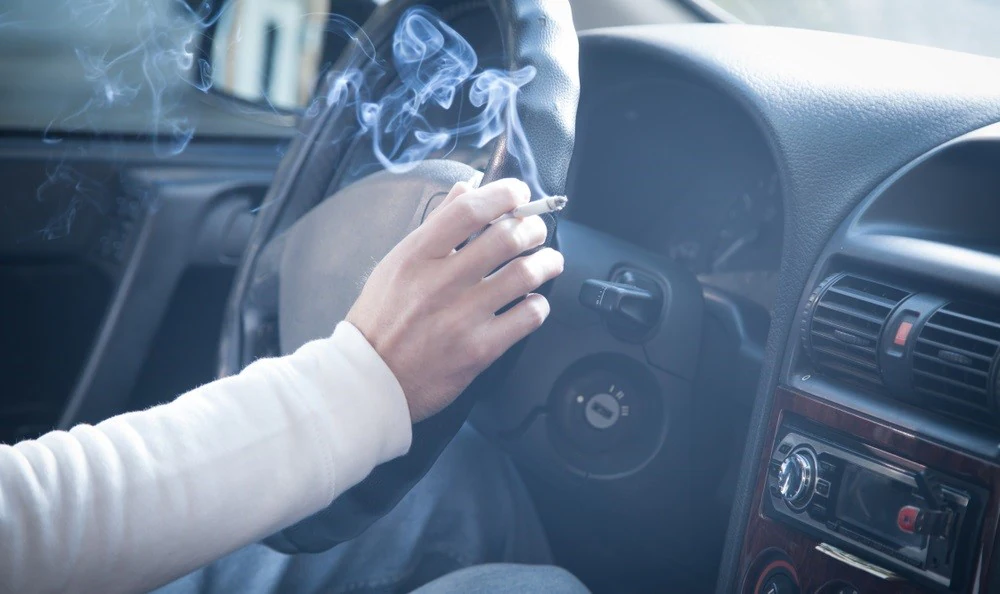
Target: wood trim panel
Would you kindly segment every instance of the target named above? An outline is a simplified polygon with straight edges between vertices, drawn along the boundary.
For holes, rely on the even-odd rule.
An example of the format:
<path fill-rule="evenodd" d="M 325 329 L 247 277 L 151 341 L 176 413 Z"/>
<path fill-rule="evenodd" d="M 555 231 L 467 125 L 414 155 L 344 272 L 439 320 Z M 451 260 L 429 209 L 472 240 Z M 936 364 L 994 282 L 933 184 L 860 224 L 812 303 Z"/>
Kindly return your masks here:
<path fill-rule="evenodd" d="M 763 516 L 762 496 L 766 487 L 766 476 L 775 436 L 785 414 L 792 413 L 853 436 L 871 445 L 930 468 L 989 487 L 990 495 L 986 507 L 980 539 L 975 548 L 976 564 L 975 577 L 960 591 L 967 594 L 985 594 L 1000 591 L 1000 572 L 995 568 L 996 541 L 1000 508 L 1000 466 L 993 462 L 982 460 L 929 441 L 897 428 L 886 422 L 872 419 L 824 400 L 785 388 L 778 388 L 767 429 L 766 446 L 759 463 L 756 487 L 746 534 L 741 552 L 740 568 L 743 592 L 752 592 L 756 577 L 755 561 L 768 551 L 781 550 L 789 557 L 801 582 L 802 593 L 813 594 L 830 581 L 843 580 L 855 586 L 862 593 L 910 594 L 933 591 L 909 582 L 887 582 L 814 550 L 819 541 L 792 527 Z"/>

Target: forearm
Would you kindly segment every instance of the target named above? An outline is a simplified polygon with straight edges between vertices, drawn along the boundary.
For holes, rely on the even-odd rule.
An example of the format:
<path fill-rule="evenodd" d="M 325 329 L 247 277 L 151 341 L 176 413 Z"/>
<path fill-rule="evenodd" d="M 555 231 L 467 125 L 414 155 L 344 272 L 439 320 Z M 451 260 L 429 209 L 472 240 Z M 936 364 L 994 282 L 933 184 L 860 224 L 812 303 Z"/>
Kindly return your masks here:
<path fill-rule="evenodd" d="M 410 445 L 409 413 L 399 384 L 357 330 L 344 323 L 331 338 L 308 344 L 290 357 L 259 361 L 237 376 L 198 388 L 167 405 L 110 419 L 94 427 L 84 426 L 0 450 L 0 591 L 138 591 L 157 586 L 315 512 L 366 476 L 374 466 L 404 453 Z"/>

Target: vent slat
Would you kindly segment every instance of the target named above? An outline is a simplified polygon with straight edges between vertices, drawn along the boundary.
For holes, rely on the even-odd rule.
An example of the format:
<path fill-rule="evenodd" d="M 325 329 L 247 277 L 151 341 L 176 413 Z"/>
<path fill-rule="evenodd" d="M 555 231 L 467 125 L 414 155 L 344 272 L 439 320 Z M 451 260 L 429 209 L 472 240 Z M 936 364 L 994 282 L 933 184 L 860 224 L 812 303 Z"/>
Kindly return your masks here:
<path fill-rule="evenodd" d="M 992 362 L 992 357 L 988 357 L 968 350 L 927 339 L 921 336 L 917 341 L 917 345 L 923 344 L 931 346 L 938 350 L 953 351 L 967 356 L 971 358 L 986 362 Z"/>
<path fill-rule="evenodd" d="M 913 357 L 913 387 L 915 392 L 930 399 L 929 406 L 948 410 L 935 401 L 962 403 L 989 412 L 993 410 L 991 381 L 993 364 L 1000 346 L 1000 324 L 964 312 L 978 313 L 980 309 L 975 306 L 950 303 L 938 309 L 924 325 L 916 342 Z M 960 308 L 966 311 L 955 311 Z"/>
<path fill-rule="evenodd" d="M 882 384 L 881 378 L 876 374 L 842 364 L 836 361 L 828 361 L 823 364 L 824 368 L 831 371 L 834 371 L 843 376 L 848 376 L 851 378 L 860 380 L 879 388 Z"/>
<path fill-rule="evenodd" d="M 814 363 L 819 370 L 846 379 L 855 380 L 879 390 L 883 385 L 878 359 L 878 347 L 886 321 L 897 306 L 910 295 L 907 291 L 868 279 L 843 273 L 824 282 L 825 289 L 814 298 L 808 332 L 804 337 L 808 339 Z"/>
<path fill-rule="evenodd" d="M 821 301 L 817 305 L 817 307 L 831 310 L 839 313 L 845 315 L 863 320 L 867 322 L 881 326 L 884 323 L 885 317 L 877 317 L 864 312 L 836 304 Z"/>
<path fill-rule="evenodd" d="M 914 353 L 915 359 L 927 360 L 939 365 L 945 366 L 954 369 L 958 370 L 988 379 L 990 373 L 979 370 L 942 360 L 942 359 L 922 353 Z"/>
<path fill-rule="evenodd" d="M 835 285 L 829 289 L 829 293 L 835 293 L 849 297 L 891 310 L 895 307 L 898 302 L 873 294 L 863 292 L 859 290 L 848 287 Z"/>
<path fill-rule="evenodd" d="M 814 346 L 813 350 L 824 355 L 835 358 L 842 361 L 850 363 L 859 367 L 873 371 L 878 371 L 878 367 L 875 362 L 855 357 L 843 352 L 834 350 L 826 347 L 820 347 Z"/>
<path fill-rule="evenodd" d="M 973 316 L 942 308 L 934 315 L 941 314 L 971 322 L 981 324 L 995 329 L 1000 331 L 1000 322 L 996 322 Z"/>
<path fill-rule="evenodd" d="M 970 333 L 933 323 L 933 319 L 925 324 L 925 328 L 933 329 L 945 333 L 957 335 L 961 337 L 991 345 L 994 347 L 1000 346 L 1000 341 L 993 340 L 980 335 Z"/>
<path fill-rule="evenodd" d="M 835 321 L 815 315 L 814 315 L 813 320 L 814 324 L 820 324 L 834 328 L 842 331 L 854 333 L 870 340 L 877 341 L 878 337 L 877 335 L 870 332 L 866 332 L 858 329 L 850 327 Z"/>
<path fill-rule="evenodd" d="M 841 346 L 846 347 L 858 352 L 873 355 L 876 353 L 874 346 L 863 346 L 846 342 L 829 333 L 825 333 L 814 330 L 812 334 L 814 339 L 819 338 L 834 343 L 837 347 Z"/>

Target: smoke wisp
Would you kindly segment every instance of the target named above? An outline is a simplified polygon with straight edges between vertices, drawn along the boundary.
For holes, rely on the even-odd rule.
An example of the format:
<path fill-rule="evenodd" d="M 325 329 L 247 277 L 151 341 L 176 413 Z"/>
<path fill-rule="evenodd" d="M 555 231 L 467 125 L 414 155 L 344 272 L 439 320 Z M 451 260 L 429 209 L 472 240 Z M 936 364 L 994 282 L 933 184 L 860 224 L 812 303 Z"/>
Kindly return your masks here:
<path fill-rule="evenodd" d="M 527 181 L 537 188 L 534 163 L 516 108 L 517 92 L 535 77 L 535 69 L 531 65 L 512 72 L 490 69 L 476 73 L 478 58 L 471 44 L 428 9 L 417 7 L 406 11 L 396 29 L 392 44 L 392 64 L 400 84 L 380 97 L 371 97 L 370 84 L 360 69 L 333 74 L 322 101 L 327 105 L 349 102 L 354 104 L 361 133 L 371 135 L 374 157 L 389 171 L 402 172 L 410 170 L 433 153 L 459 138 L 472 137 L 474 146 L 481 148 L 506 131 L 510 139 L 508 147 L 520 163 Z M 449 126 L 433 126 L 426 115 L 433 108 L 449 110 L 462 89 L 467 89 L 469 102 L 477 111 L 471 116 Z"/>
<path fill-rule="evenodd" d="M 339 142 L 367 136 L 374 161 L 387 170 L 402 174 L 461 140 L 482 148 L 505 132 L 509 140 L 503 146 L 518 160 L 525 181 L 541 196 L 534 159 L 517 112 L 518 92 L 533 80 L 537 72 L 530 66 L 514 71 L 479 68 L 479 59 L 472 45 L 428 7 L 414 7 L 402 14 L 390 44 L 382 53 L 355 22 L 338 15 L 325 15 L 326 31 L 352 40 L 364 63 L 346 70 L 327 72 L 320 91 L 303 111 L 301 117 L 314 117 L 335 104 L 350 109 L 356 118 L 356 131 Z M 192 105 L 191 95 L 212 93 L 213 65 L 198 55 L 207 33 L 239 0 L 217 11 L 210 3 L 192 4 L 183 0 L 66 0 L 63 6 L 73 26 L 85 29 L 132 26 L 131 43 L 100 43 L 100 36 L 85 37 L 73 47 L 80 83 L 85 84 L 86 94 L 68 97 L 43 130 L 42 141 L 55 146 L 71 135 L 102 134 L 107 121 L 119 113 L 139 114 L 148 119 L 137 134 L 146 138 L 158 158 L 167 160 L 184 152 L 198 137 L 200 110 Z M 100 187 L 82 177 L 65 158 L 55 157 L 46 182 L 38 190 L 36 198 L 42 202 L 58 190 L 70 194 L 65 211 L 58 213 L 39 235 L 50 240 L 70 234 L 77 210 L 99 202 Z M 47 23 L 33 22 L 0 13 L 0 30 L 14 28 L 24 32 L 51 30 Z M 239 108 L 249 111 L 269 109 L 282 114 L 264 99 L 261 106 Z M 452 110 L 458 99 L 474 108 Z M 447 111 L 451 117 L 430 117 Z"/>

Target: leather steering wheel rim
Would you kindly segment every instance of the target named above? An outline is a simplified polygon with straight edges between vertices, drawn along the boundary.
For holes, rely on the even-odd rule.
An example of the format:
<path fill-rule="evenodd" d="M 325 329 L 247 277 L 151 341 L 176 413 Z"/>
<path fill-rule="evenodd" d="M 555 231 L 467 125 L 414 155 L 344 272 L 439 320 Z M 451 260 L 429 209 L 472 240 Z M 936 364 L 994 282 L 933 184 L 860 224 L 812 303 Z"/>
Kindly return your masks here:
<path fill-rule="evenodd" d="M 488 6 L 500 27 L 506 66 L 511 71 L 530 65 L 536 69 L 536 77 L 517 93 L 516 112 L 523 126 L 525 142 L 537 156 L 537 179 L 529 181 L 535 194 L 563 194 L 575 137 L 576 108 L 579 94 L 578 45 L 568 0 L 482 0 L 470 3 L 459 0 L 432 0 L 419 3 L 438 10 L 444 18 L 459 11 Z M 329 187 L 352 150 L 353 143 L 334 140 L 352 135 L 357 125 L 352 107 L 334 104 L 303 120 L 301 132 L 284 157 L 260 210 L 227 304 L 220 344 L 219 377 L 235 374 L 257 355 L 251 347 L 254 335 L 264 331 L 255 316 L 248 314 L 249 290 L 256 280 L 268 245 L 325 198 Z M 427 470 L 464 422 L 475 400 L 475 386 L 491 382 L 490 369 L 443 414 L 415 426 L 411 453 L 377 468 L 367 479 L 339 497 L 330 507 L 267 539 L 269 545 L 286 553 L 319 552 L 354 537 L 394 507 Z M 388 50 L 396 24 L 403 13 L 419 2 L 412 0 L 398 0 L 379 7 L 364 28 L 380 55 Z M 498 138 L 482 182 L 508 177 L 521 177 L 520 165 L 507 148 L 515 140 L 503 133 Z M 371 67 L 369 55 L 354 42 L 335 65 L 337 72 L 356 67 L 364 71 Z"/>

